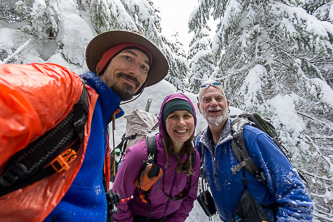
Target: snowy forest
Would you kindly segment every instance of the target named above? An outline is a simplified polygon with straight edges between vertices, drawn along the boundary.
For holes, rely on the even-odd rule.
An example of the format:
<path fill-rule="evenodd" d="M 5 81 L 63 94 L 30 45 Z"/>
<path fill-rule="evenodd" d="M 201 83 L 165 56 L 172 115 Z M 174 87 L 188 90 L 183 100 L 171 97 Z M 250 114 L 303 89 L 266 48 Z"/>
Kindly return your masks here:
<path fill-rule="evenodd" d="M 282 143 L 288 150 L 291 162 L 306 179 L 311 197 L 315 204 L 314 221 L 333 221 L 333 51 L 333 1 L 321 0 L 198 0 L 196 8 L 192 12 L 188 20 L 189 33 L 193 36 L 187 52 L 175 34 L 171 39 L 162 33 L 160 11 L 154 6 L 154 0 L 0 0 L 0 64 L 11 63 L 27 64 L 37 62 L 41 63 L 50 62 L 62 65 L 79 74 L 88 70 L 85 61 L 85 49 L 90 40 L 99 33 L 109 30 L 138 30 L 159 47 L 165 53 L 171 69 L 165 79 L 175 91 L 196 94 L 201 81 L 210 78 L 221 81 L 231 106 L 249 112 L 256 112 L 271 121 L 276 128 Z M 214 20 L 217 27 L 209 27 L 209 20 Z M 193 216 L 192 221 L 199 221 Z"/>

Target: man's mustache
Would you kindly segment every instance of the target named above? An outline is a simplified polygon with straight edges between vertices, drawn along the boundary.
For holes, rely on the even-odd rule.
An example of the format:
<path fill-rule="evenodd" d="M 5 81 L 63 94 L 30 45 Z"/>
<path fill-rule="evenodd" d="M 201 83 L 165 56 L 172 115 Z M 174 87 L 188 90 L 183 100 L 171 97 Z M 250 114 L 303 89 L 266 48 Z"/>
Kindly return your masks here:
<path fill-rule="evenodd" d="M 134 82 L 136 86 L 137 89 L 140 85 L 140 84 L 137 78 L 132 76 L 132 75 L 127 74 L 123 73 L 118 73 L 119 78 L 120 77 L 124 77 Z"/>
<path fill-rule="evenodd" d="M 222 111 L 222 109 L 220 108 L 208 108 L 207 111 Z"/>

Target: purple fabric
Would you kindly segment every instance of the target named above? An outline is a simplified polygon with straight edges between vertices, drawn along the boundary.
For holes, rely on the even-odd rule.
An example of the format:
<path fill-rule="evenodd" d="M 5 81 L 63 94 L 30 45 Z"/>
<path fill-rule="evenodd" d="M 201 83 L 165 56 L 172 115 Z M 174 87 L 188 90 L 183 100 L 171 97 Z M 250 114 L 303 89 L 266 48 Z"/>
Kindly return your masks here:
<path fill-rule="evenodd" d="M 127 149 L 126 154 L 120 165 L 113 187 L 113 191 L 120 194 L 123 199 L 134 195 L 133 199 L 123 204 L 118 204 L 119 210 L 114 216 L 114 221 L 133 221 L 133 214 L 148 216 L 148 203 L 142 202 L 140 195 L 145 192 L 135 187 L 134 182 L 141 170 L 142 162 L 147 159 L 147 151 L 145 139 L 144 139 Z M 163 175 L 152 187 L 149 197 L 151 201 L 151 210 L 150 217 L 158 219 L 167 216 L 166 221 L 185 221 L 193 207 L 193 203 L 196 199 L 197 196 L 198 180 L 200 173 L 200 158 L 198 152 L 196 151 L 196 160 L 193 167 L 194 174 L 192 177 L 191 187 L 189 195 L 183 201 L 172 201 L 167 198 L 162 191 L 163 183 Z M 176 173 L 175 169 L 177 165 L 177 161 L 174 155 L 170 154 L 168 156 L 168 165 L 166 170 L 163 169 L 166 162 L 162 139 L 165 134 L 160 118 L 162 117 L 160 112 L 159 121 L 160 133 L 156 136 L 157 152 L 157 165 L 160 166 L 165 174 L 165 190 L 167 194 L 175 195 L 181 192 L 185 187 L 189 177 L 184 174 Z M 161 107 L 161 111 L 166 102 L 176 98 L 188 101 L 195 111 L 193 104 L 184 94 L 178 93 L 166 97 Z M 184 163 L 188 157 L 185 154 L 182 158 Z M 195 125 L 196 123 L 196 115 L 195 117 Z"/>

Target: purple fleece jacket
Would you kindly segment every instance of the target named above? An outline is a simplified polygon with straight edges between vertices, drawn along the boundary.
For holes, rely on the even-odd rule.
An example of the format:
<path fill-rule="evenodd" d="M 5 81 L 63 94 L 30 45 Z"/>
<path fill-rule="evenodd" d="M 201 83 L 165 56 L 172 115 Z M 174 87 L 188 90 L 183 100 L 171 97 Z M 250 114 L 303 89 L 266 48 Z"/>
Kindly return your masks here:
<path fill-rule="evenodd" d="M 114 216 L 114 221 L 133 221 L 133 214 L 145 216 L 148 216 L 148 204 L 143 202 L 139 196 L 145 192 L 135 187 L 134 182 L 140 172 L 142 166 L 142 162 L 147 159 L 147 148 L 145 138 L 126 150 L 126 154 L 120 165 L 113 187 L 113 192 L 119 193 L 123 199 L 134 195 L 133 199 L 123 204 L 118 204 L 119 210 Z M 163 175 L 152 187 L 149 197 L 151 201 L 151 210 L 150 217 L 158 219 L 168 216 L 165 221 L 171 221 L 176 222 L 185 221 L 193 207 L 193 203 L 196 199 L 197 195 L 198 181 L 200 173 L 200 158 L 198 152 L 196 151 L 196 160 L 193 167 L 194 174 L 192 178 L 191 186 L 189 195 L 183 200 L 177 201 L 169 200 L 162 191 L 163 183 Z M 175 169 L 177 165 L 177 160 L 173 154 L 168 154 L 168 165 L 166 170 L 163 169 L 166 162 L 166 158 L 162 140 L 165 136 L 162 123 L 162 110 L 164 105 L 169 101 L 175 99 L 182 99 L 188 101 L 191 105 L 194 111 L 195 125 L 196 123 L 196 116 L 194 107 L 190 100 L 182 93 L 178 93 L 167 96 L 164 100 L 162 104 L 159 116 L 159 133 L 156 137 L 157 153 L 157 165 L 161 167 L 165 176 L 165 192 L 174 196 L 183 190 L 189 177 L 184 174 L 176 173 Z M 182 158 L 184 162 L 188 158 L 185 154 Z"/>

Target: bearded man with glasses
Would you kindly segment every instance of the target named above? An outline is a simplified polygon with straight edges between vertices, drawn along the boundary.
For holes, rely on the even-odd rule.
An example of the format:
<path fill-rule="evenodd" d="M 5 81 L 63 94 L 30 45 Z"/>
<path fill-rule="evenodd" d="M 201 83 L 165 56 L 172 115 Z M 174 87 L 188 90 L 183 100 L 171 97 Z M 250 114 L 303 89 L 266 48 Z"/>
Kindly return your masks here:
<path fill-rule="evenodd" d="M 255 214 L 262 210 L 266 218 L 265 221 L 312 221 L 313 211 L 313 205 L 308 192 L 305 186 L 288 160 L 268 135 L 262 131 L 250 125 L 245 125 L 244 130 L 244 138 L 246 147 L 250 156 L 253 160 L 255 164 L 265 175 L 266 183 L 261 182 L 249 172 L 243 168 L 238 172 L 234 174 L 231 169 L 239 164 L 232 150 L 232 142 L 233 138 L 231 129 L 232 121 L 229 115 L 229 102 L 226 97 L 220 82 L 210 80 L 200 86 L 200 90 L 198 96 L 198 109 L 208 123 L 208 127 L 196 138 L 196 148 L 199 152 L 202 158 L 203 172 L 206 178 L 214 199 L 217 212 L 223 221 L 264 221 L 255 219 L 251 215 L 246 217 L 238 215 L 238 209 L 245 213 L 245 207 L 249 209 L 247 213 L 251 213 Z M 258 207 L 253 204 L 242 205 L 248 202 L 250 198 Z"/>

